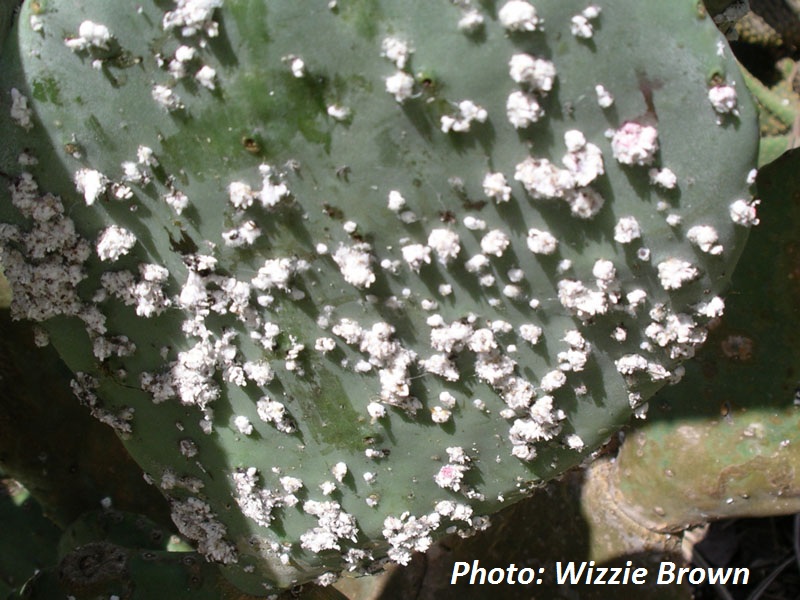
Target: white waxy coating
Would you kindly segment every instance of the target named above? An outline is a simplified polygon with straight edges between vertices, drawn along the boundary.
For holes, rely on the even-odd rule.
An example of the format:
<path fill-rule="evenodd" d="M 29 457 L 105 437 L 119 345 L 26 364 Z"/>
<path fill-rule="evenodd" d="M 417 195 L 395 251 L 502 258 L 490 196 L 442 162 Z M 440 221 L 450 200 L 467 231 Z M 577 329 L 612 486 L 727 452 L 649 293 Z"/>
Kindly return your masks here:
<path fill-rule="evenodd" d="M 750 227 L 759 224 L 756 207 L 759 201 L 755 201 L 749 202 L 743 199 L 739 199 L 732 203 L 729 208 L 730 217 L 735 224 L 746 227 Z"/>
<path fill-rule="evenodd" d="M 502 6 L 498 12 L 498 19 L 503 26 L 510 31 L 535 31 L 541 23 L 541 19 L 537 15 L 535 7 L 525 0 L 510 0 Z"/>
<path fill-rule="evenodd" d="M 291 56 L 286 58 L 293 76 L 299 79 L 305 77 L 306 73 L 306 65 L 303 59 L 295 56 Z"/>
<path fill-rule="evenodd" d="M 549 232 L 532 228 L 528 231 L 527 240 L 528 249 L 535 254 L 550 255 L 556 251 L 558 246 L 558 240 L 551 234 Z"/>
<path fill-rule="evenodd" d="M 504 174 L 500 172 L 487 173 L 484 178 L 482 183 L 483 191 L 488 197 L 492 198 L 498 202 L 507 202 L 510 200 L 512 189 L 507 185 L 507 181 Z"/>
<path fill-rule="evenodd" d="M 198 550 L 210 560 L 227 564 L 234 563 L 238 561 L 236 548 L 226 540 L 227 531 L 209 505 L 196 497 L 190 497 L 184 501 L 173 500 L 171 504 L 171 517 L 180 533 L 190 539 L 197 541 L 198 545 Z"/>
<path fill-rule="evenodd" d="M 105 229 L 98 238 L 96 247 L 97 253 L 101 260 L 113 262 L 130 251 L 137 242 L 135 235 L 126 229 L 113 225 Z"/>
<path fill-rule="evenodd" d="M 388 37 L 383 40 L 381 45 L 382 51 L 381 55 L 391 61 L 400 70 L 404 69 L 412 51 L 407 42 L 395 37 Z"/>
<path fill-rule="evenodd" d="M 180 110 L 183 106 L 183 105 L 178 95 L 170 88 L 163 85 L 158 84 L 153 86 L 151 93 L 153 99 L 161 106 L 169 111 Z"/>
<path fill-rule="evenodd" d="M 248 418 L 248 417 L 241 415 L 235 417 L 234 424 L 237 430 L 241 433 L 245 435 L 251 435 L 254 429 L 252 424 Z"/>
<path fill-rule="evenodd" d="M 28 104 L 27 98 L 16 88 L 12 88 L 10 92 L 12 100 L 10 115 L 13 121 L 19 126 L 27 130 L 31 129 L 33 125 L 31 118 L 33 113 Z"/>
<path fill-rule="evenodd" d="M 504 231 L 497 229 L 489 231 L 486 235 L 484 235 L 480 242 L 483 253 L 493 255 L 499 257 L 503 255 L 510 243 L 510 239 Z"/>
<path fill-rule="evenodd" d="M 418 272 L 423 264 L 430 264 L 431 260 L 430 256 L 431 248 L 422 244 L 411 244 L 402 247 L 402 256 L 405 261 L 413 271 Z"/>
<path fill-rule="evenodd" d="M 648 362 L 643 356 L 636 354 L 623 355 L 620 359 L 615 361 L 615 364 L 619 373 L 626 375 L 630 375 L 640 371 L 647 370 Z"/>
<path fill-rule="evenodd" d="M 176 60 L 182 63 L 186 63 L 191 61 L 195 58 L 197 54 L 197 50 L 195 48 L 185 45 L 180 45 L 176 50 L 174 55 Z"/>
<path fill-rule="evenodd" d="M 682 218 L 679 214 L 671 213 L 665 219 L 667 223 L 670 227 L 678 227 L 682 222 Z"/>
<path fill-rule="evenodd" d="M 486 227 L 486 222 L 483 220 L 478 218 L 471 215 L 464 216 L 463 222 L 464 226 L 469 230 L 474 231 L 484 230 Z"/>
<path fill-rule="evenodd" d="M 449 392 L 441 392 L 439 395 L 439 400 L 442 405 L 446 408 L 451 409 L 455 407 L 456 403 L 456 398 Z"/>
<path fill-rule="evenodd" d="M 228 186 L 229 201 L 236 209 L 245 209 L 252 205 L 254 197 L 254 193 L 251 187 L 246 183 L 238 181 L 233 181 Z"/>
<path fill-rule="evenodd" d="M 394 212 L 398 212 L 404 208 L 406 204 L 406 200 L 405 199 L 400 192 L 396 190 L 389 191 L 387 203 L 389 210 Z"/>
<path fill-rule="evenodd" d="M 360 288 L 369 288 L 371 284 L 375 282 L 375 276 L 372 270 L 371 265 L 370 245 L 365 243 L 359 243 L 352 246 L 341 245 L 333 255 L 333 259 L 339 268 L 345 281 L 350 284 Z"/>
<path fill-rule="evenodd" d="M 340 505 L 336 502 L 331 501 L 321 502 L 310 500 L 303 503 L 303 511 L 307 514 L 314 516 L 318 519 L 318 525 L 301 535 L 301 547 L 316 553 L 326 550 L 340 550 L 339 540 L 346 539 L 355 542 L 357 538 L 358 530 L 355 519 L 350 515 L 342 510 Z"/>
<path fill-rule="evenodd" d="M 564 198 L 569 205 L 571 214 L 578 218 L 586 220 L 591 219 L 598 214 L 604 205 L 605 199 L 595 189 L 588 187 L 567 191 Z"/>
<path fill-rule="evenodd" d="M 334 339 L 329 337 L 321 337 L 316 339 L 314 349 L 320 353 L 325 354 L 334 350 L 336 346 L 336 343 Z"/>
<path fill-rule="evenodd" d="M 77 191 L 83 193 L 86 204 L 91 206 L 106 190 L 109 183 L 108 179 L 101 173 L 95 170 L 89 169 L 80 169 L 75 174 L 74 179 Z"/>
<path fill-rule="evenodd" d="M 413 93 L 414 80 L 412 76 L 402 71 L 397 71 L 396 73 L 386 78 L 385 83 L 386 91 L 395 97 L 396 102 L 401 103 L 407 99 L 412 97 Z"/>
<path fill-rule="evenodd" d="M 614 240 L 621 244 L 628 244 L 641 237 L 641 232 L 639 224 L 635 217 L 630 216 L 626 217 L 621 217 L 618 221 L 615 227 L 614 236 Z"/>
<path fill-rule="evenodd" d="M 468 33 L 474 33 L 484 26 L 484 17 L 477 9 L 471 9 L 466 11 L 458 22 L 458 30 Z"/>
<path fill-rule="evenodd" d="M 434 406 L 431 410 L 431 417 L 434 422 L 440 424 L 448 422 L 450 419 L 452 414 L 449 409 L 438 406 Z"/>
<path fill-rule="evenodd" d="M 451 230 L 442 228 L 438 228 L 431 231 L 428 237 L 428 245 L 436 254 L 439 262 L 445 265 L 457 257 L 460 251 L 460 239 L 457 233 Z"/>
<path fill-rule="evenodd" d="M 717 243 L 719 239 L 716 229 L 711 226 L 705 225 L 691 227 L 687 233 L 687 238 L 692 243 L 699 247 L 704 252 L 713 255 L 720 255 L 723 251 L 723 246 Z"/>
<path fill-rule="evenodd" d="M 335 120 L 341 122 L 346 121 L 350 118 L 351 114 L 351 110 L 349 108 L 336 104 L 332 104 L 327 107 L 327 114 Z"/>
<path fill-rule="evenodd" d="M 566 377 L 561 370 L 553 370 L 544 375 L 540 383 L 542 388 L 546 392 L 551 392 L 563 386 L 566 382 Z"/>
<path fill-rule="evenodd" d="M 509 63 L 509 72 L 511 79 L 520 84 L 528 87 L 531 91 L 548 92 L 551 90 L 556 76 L 556 69 L 553 63 L 545 59 L 538 58 L 525 53 L 521 53 L 513 55 Z"/>
<path fill-rule="evenodd" d="M 252 220 L 248 220 L 239 227 L 222 233 L 223 239 L 227 247 L 243 247 L 252 245 L 261 235 L 261 231 Z"/>
<path fill-rule="evenodd" d="M 195 78 L 200 85 L 210 90 L 216 90 L 216 70 L 206 64 L 195 74 Z"/>
<path fill-rule="evenodd" d="M 587 142 L 583 133 L 578 130 L 569 130 L 564 135 L 564 139 L 568 152 L 561 160 L 572 176 L 574 187 L 585 187 L 605 172 L 604 168 L 602 152 L 598 146 Z"/>
<path fill-rule="evenodd" d="M 367 411 L 371 418 L 375 420 L 382 418 L 386 415 L 386 408 L 381 404 L 377 402 L 371 402 L 367 407 Z"/>
<path fill-rule="evenodd" d="M 673 290 L 681 288 L 683 285 L 696 279 L 700 275 L 699 270 L 690 263 L 677 258 L 670 258 L 661 262 L 657 266 L 659 279 L 662 286 L 665 290 Z"/>
<path fill-rule="evenodd" d="M 469 100 L 463 100 L 458 105 L 458 113 L 455 117 L 448 115 L 442 116 L 440 121 L 441 125 L 441 130 L 446 133 L 451 131 L 456 132 L 468 132 L 471 128 L 471 124 L 475 121 L 479 123 L 485 122 L 488 117 L 487 111 L 482 107 Z"/>
<path fill-rule="evenodd" d="M 717 296 L 715 296 L 708 301 L 699 303 L 696 307 L 696 314 L 700 316 L 704 316 L 708 318 L 717 318 L 722 316 L 725 308 L 725 304 L 723 299 Z"/>
<path fill-rule="evenodd" d="M 545 158 L 528 158 L 516 165 L 515 180 L 520 181 L 529 195 L 535 199 L 558 198 L 563 198 L 567 192 L 573 188 L 574 184 L 573 178 L 569 171 L 557 167 Z"/>
<path fill-rule="evenodd" d="M 508 95 L 506 106 L 506 114 L 509 121 L 516 129 L 523 129 L 540 120 L 544 115 L 544 111 L 535 94 L 517 90 Z"/>
<path fill-rule="evenodd" d="M 585 39 L 591 39 L 594 34 L 594 28 L 591 22 L 599 17 L 602 9 L 596 5 L 590 5 L 578 14 L 572 17 L 570 25 L 570 30 L 572 34 L 578 38 Z"/>
<path fill-rule="evenodd" d="M 738 114 L 737 106 L 738 101 L 736 89 L 733 85 L 718 85 L 710 88 L 708 92 L 708 98 L 714 110 L 720 114 Z"/>
<path fill-rule="evenodd" d="M 531 324 L 522 324 L 519 329 L 520 337 L 532 345 L 537 344 L 543 332 L 541 328 L 535 325 Z"/>
<path fill-rule="evenodd" d="M 648 165 L 652 163 L 658 148 L 658 134 L 656 128 L 650 125 L 644 125 L 630 120 L 614 132 L 612 139 L 612 149 L 614 157 L 622 164 L 631 165 Z"/>
<path fill-rule="evenodd" d="M 89 20 L 85 20 L 80 24 L 77 38 L 70 38 L 65 41 L 66 46 L 74 51 L 82 51 L 92 47 L 102 49 L 108 49 L 108 44 L 112 38 L 110 31 L 105 25 L 93 22 Z"/>
<path fill-rule="evenodd" d="M 594 32 L 593 27 L 590 21 L 583 15 L 579 14 L 572 17 L 570 25 L 570 32 L 576 37 L 582 39 L 592 39 Z"/>
<path fill-rule="evenodd" d="M 595 91 L 597 98 L 597 102 L 600 107 L 604 109 L 609 108 L 614 104 L 614 98 L 612 94 L 601 84 L 597 84 L 595 87 Z"/>
<path fill-rule="evenodd" d="M 171 11 L 166 12 L 162 21 L 162 26 L 165 31 L 178 28 L 183 37 L 191 37 L 202 31 L 209 37 L 214 37 L 218 35 L 218 23 L 212 19 L 214 10 L 222 6 L 223 0 L 177 0 L 175 8 Z"/>
<path fill-rule="evenodd" d="M 565 437 L 565 442 L 568 448 L 578 451 L 581 451 L 585 447 L 585 443 L 579 435 L 575 434 L 570 434 Z"/>
<path fill-rule="evenodd" d="M 570 279 L 563 279 L 558 282 L 558 296 L 559 300 L 564 307 L 572 311 L 580 318 L 584 320 L 599 314 L 606 314 L 608 307 L 608 303 L 605 295 L 602 291 L 592 290 L 586 287 L 582 282 Z"/>
<path fill-rule="evenodd" d="M 32 31 L 40 33 L 44 30 L 44 22 L 41 15 L 32 14 L 29 19 L 29 25 Z"/>
<path fill-rule="evenodd" d="M 348 468 L 345 462 L 338 462 L 331 468 L 331 472 L 335 479 L 339 482 L 343 482 L 344 478 L 348 472 Z"/>
<path fill-rule="evenodd" d="M 662 188 L 670 190 L 675 188 L 677 184 L 677 177 L 673 171 L 668 168 L 662 168 L 660 169 L 652 168 L 648 171 L 649 179 L 652 184 L 661 186 Z"/>

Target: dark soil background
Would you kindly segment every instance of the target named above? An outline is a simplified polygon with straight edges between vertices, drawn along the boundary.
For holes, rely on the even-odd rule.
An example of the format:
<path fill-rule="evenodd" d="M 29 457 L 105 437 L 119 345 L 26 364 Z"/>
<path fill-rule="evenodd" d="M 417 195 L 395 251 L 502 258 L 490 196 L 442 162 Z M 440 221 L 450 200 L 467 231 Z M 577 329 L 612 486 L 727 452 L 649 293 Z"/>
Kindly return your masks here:
<path fill-rule="evenodd" d="M 704 540 L 695 546 L 695 566 L 730 567 L 750 567 L 750 585 L 726 587 L 705 585 L 695 588 L 694 597 L 699 600 L 797 600 L 800 596 L 800 515 L 758 519 L 738 519 L 722 521 L 712 524 Z"/>

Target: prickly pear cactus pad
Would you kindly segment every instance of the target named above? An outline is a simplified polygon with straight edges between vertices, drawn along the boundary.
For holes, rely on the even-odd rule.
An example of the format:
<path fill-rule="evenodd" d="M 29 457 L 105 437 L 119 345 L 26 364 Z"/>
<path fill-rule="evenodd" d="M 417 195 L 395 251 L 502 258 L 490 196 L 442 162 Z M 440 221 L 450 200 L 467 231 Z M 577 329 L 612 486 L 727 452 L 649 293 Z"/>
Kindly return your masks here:
<path fill-rule="evenodd" d="M 756 215 L 747 180 L 756 159 L 758 131 L 754 111 L 724 40 L 694 1 L 535 2 L 416 0 L 200 0 L 68 3 L 42 0 L 24 3 L 2 52 L 2 170 L 7 179 L 0 211 L 3 268 L 13 287 L 12 315 L 39 322 L 37 340 L 54 343 L 74 372 L 74 394 L 96 416 L 114 428 L 153 482 L 170 498 L 177 528 L 242 588 L 253 592 L 319 577 L 327 583 L 341 570 L 365 571 L 385 557 L 403 564 L 446 531 L 483 529 L 492 511 L 584 459 L 664 385 L 681 378 L 681 363 L 705 340 L 705 324 L 723 312 L 721 295 Z"/>

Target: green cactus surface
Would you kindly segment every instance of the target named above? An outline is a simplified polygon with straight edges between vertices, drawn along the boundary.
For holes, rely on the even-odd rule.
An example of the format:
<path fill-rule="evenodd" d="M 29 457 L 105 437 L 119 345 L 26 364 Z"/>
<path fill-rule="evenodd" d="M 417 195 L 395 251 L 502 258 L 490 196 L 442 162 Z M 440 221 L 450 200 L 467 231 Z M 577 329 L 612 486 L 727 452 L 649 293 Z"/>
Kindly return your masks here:
<path fill-rule="evenodd" d="M 418 0 L 200 0 L 68 3 L 26 0 L 1 53 L 0 164 L 7 180 L 0 206 L 0 259 L 13 290 L 12 317 L 37 321 L 37 339 L 54 344 L 73 373 L 77 399 L 121 436 L 127 449 L 169 501 L 177 528 L 240 589 L 256 594 L 316 578 L 328 584 L 342 569 L 370 573 L 385 558 L 404 564 L 447 531 L 473 532 L 489 525 L 487 516 L 588 457 L 660 388 L 681 377 L 681 365 L 705 339 L 707 322 L 722 313 L 722 295 L 756 216 L 750 189 L 758 142 L 757 116 L 724 39 L 695 1 L 525 2 Z"/>
<path fill-rule="evenodd" d="M 673 530 L 713 518 L 791 514 L 800 508 L 795 472 L 800 464 L 800 455 L 794 441 L 800 422 L 800 387 L 797 376 L 800 354 L 795 327 L 799 324 L 797 264 L 800 250 L 796 238 L 800 220 L 797 198 L 800 193 L 800 151 L 792 150 L 759 171 L 757 186 L 763 205 L 758 229 L 752 233 L 746 252 L 733 277 L 728 311 L 710 333 L 707 345 L 686 368 L 686 376 L 678 385 L 663 390 L 653 399 L 650 419 L 630 432 L 617 458 L 617 468 L 613 483 L 630 502 L 631 517 L 653 529 Z"/>
<path fill-rule="evenodd" d="M 158 492 L 143 481 L 141 469 L 131 458 L 111 429 L 94 419 L 76 401 L 69 386 L 72 376 L 52 346 L 37 347 L 28 323 L 12 321 L 7 310 L 0 311 L 0 432 L 0 468 L 8 476 L 24 483 L 27 489 L 53 523 L 64 528 L 88 511 L 94 510 L 112 497 L 115 508 L 147 515 L 165 526 L 171 525 L 169 506 Z"/>
<path fill-rule="evenodd" d="M 42 509 L 33 497 L 15 481 L 4 479 L 0 491 L 0 518 L 5 538 L 15 541 L 14 551 L 5 553 L 0 559 L 0 592 L 5 599 L 49 600 L 66 597 L 76 600 L 107 600 L 115 597 L 130 600 L 144 600 L 167 597 L 178 599 L 248 600 L 256 597 L 243 594 L 223 578 L 215 567 L 195 552 L 170 550 L 183 543 L 145 516 L 109 509 L 86 512 L 63 531 L 42 514 Z"/>
<path fill-rule="evenodd" d="M 10 596 L 10 600 L 21 598 L 33 600 L 50 600 L 54 598 L 71 597 L 77 600 L 104 600 L 115 597 L 133 600 L 167 597 L 179 599 L 218 600 L 255 600 L 255 596 L 243 595 L 220 576 L 219 571 L 197 554 L 131 549 L 106 542 L 93 542 L 77 548 L 63 558 L 57 566 L 40 571 Z"/>
<path fill-rule="evenodd" d="M 104 509 L 85 513 L 66 528 L 59 541 L 59 558 L 62 558 L 77 548 L 92 543 L 108 541 L 122 547 L 149 550 L 166 551 L 172 533 L 164 530 L 152 521 L 143 516 L 111 509 Z"/>
<path fill-rule="evenodd" d="M 56 545 L 61 531 L 42 514 L 41 507 L 19 483 L 0 474 L 0 526 L 3 532 L 3 538 L 16 541 L 13 550 L 9 547 L 5 549 L 0 557 L 0 597 L 5 598 L 11 590 L 21 585 L 38 570 L 50 565 L 56 559 Z"/>

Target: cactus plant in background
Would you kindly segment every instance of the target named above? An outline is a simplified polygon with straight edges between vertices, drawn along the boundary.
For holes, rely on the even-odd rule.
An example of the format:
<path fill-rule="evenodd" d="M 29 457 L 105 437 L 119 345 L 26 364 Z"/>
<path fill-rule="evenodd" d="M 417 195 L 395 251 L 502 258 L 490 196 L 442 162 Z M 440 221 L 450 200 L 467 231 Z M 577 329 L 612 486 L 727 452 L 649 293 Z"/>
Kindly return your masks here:
<path fill-rule="evenodd" d="M 214 600 L 232 598 L 243 600 L 250 597 L 242 594 L 223 579 L 215 568 L 196 553 L 168 551 L 170 536 L 155 524 L 144 517 L 112 510 L 104 510 L 85 514 L 60 536 L 58 565 L 39 570 L 25 583 L 18 595 L 9 598 L 50 599 L 59 597 L 66 593 L 78 598 L 141 598 L 186 597 L 187 592 L 193 598 Z"/>
<path fill-rule="evenodd" d="M 675 382 L 725 305 L 721 297 L 756 216 L 750 192 L 759 136 L 755 112 L 725 41 L 695 2 L 511 2 L 185 0 L 121 5 L 89 0 L 77 6 L 40 0 L 23 3 L 2 49 L 4 202 L 0 203 L 0 258 L 13 291 L 12 317 L 35 321 L 37 342 L 54 345 L 72 372 L 74 393 L 91 414 L 114 429 L 149 479 L 168 498 L 176 527 L 239 588 L 255 595 L 315 578 L 327 584 L 343 569 L 370 573 L 384 558 L 403 563 L 448 530 L 468 534 L 488 526 L 488 515 L 588 457 L 662 386 Z"/>

